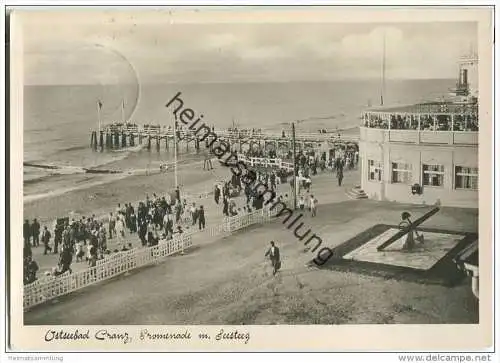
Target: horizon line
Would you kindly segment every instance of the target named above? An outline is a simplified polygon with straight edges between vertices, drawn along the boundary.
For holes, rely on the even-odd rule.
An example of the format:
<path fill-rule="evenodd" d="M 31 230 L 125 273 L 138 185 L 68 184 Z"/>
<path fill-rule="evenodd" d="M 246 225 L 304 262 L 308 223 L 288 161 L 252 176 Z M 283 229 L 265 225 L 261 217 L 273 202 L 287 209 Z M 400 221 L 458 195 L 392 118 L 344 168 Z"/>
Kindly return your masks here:
<path fill-rule="evenodd" d="M 165 82 L 153 81 L 141 83 L 139 85 L 161 85 L 182 84 L 186 85 L 207 84 L 242 84 L 249 83 L 247 84 L 270 83 L 323 83 L 346 82 L 367 82 L 380 81 L 376 78 L 367 78 L 363 79 L 359 78 L 344 78 L 338 79 L 299 80 L 301 79 L 293 80 L 245 80 L 223 81 L 169 81 Z M 23 87 L 38 87 L 61 86 L 120 86 L 137 85 L 137 84 L 128 82 L 122 83 L 111 82 L 102 84 L 96 83 L 27 83 L 23 84 Z M 445 81 L 454 80 L 456 79 L 452 77 L 419 78 L 410 78 L 386 78 L 386 81 L 420 81 L 441 80 Z"/>

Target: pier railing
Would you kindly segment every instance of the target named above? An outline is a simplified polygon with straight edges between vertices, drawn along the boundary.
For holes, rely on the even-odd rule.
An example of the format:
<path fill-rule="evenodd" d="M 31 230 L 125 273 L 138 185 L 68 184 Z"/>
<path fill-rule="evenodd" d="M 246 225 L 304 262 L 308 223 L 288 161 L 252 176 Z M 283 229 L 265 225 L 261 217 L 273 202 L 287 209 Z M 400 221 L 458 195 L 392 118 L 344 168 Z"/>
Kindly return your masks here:
<path fill-rule="evenodd" d="M 147 125 L 119 124 L 105 127 L 102 131 L 108 133 L 129 134 L 157 137 L 174 137 L 174 132 L 173 127 L 157 125 Z M 292 134 L 285 132 L 284 137 L 282 132 L 267 130 L 263 131 L 259 130 L 221 130 L 219 129 L 212 132 L 220 138 L 222 137 L 236 139 L 254 138 L 257 139 L 281 139 L 285 142 L 290 140 Z M 360 138 L 356 135 L 341 135 L 330 133 L 312 133 L 296 132 L 296 140 L 315 142 L 332 141 L 340 140 L 349 141 L 356 141 Z M 180 137 L 189 139 L 197 137 L 195 130 L 178 129 L 178 132 Z"/>
<path fill-rule="evenodd" d="M 271 221 L 276 215 L 276 211 L 267 206 L 262 209 L 246 214 L 227 218 L 220 224 L 209 228 L 203 231 L 194 231 L 175 236 L 171 241 L 160 241 L 159 245 L 151 247 L 141 247 L 113 254 L 97 262 L 96 266 L 82 271 L 41 279 L 24 286 L 23 306 L 25 310 L 58 297 L 66 295 L 72 292 L 112 278 L 132 270 L 158 263 L 170 256 L 184 251 L 194 245 L 194 239 L 201 243 L 206 242 L 207 235 L 211 237 L 221 237 L 230 235 L 239 230 L 252 225 Z"/>

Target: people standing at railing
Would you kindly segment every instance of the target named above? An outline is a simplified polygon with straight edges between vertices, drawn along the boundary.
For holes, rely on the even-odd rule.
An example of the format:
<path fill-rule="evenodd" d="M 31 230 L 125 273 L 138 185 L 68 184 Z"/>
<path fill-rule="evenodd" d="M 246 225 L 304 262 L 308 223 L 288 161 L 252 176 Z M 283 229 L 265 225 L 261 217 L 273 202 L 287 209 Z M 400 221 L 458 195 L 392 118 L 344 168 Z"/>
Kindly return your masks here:
<path fill-rule="evenodd" d="M 229 216 L 229 204 L 227 195 L 224 195 L 223 198 L 223 206 L 222 211 L 224 216 Z"/>
<path fill-rule="evenodd" d="M 129 217 L 130 225 L 130 233 L 136 233 L 137 231 L 137 218 L 133 209 L 132 209 L 131 213 Z"/>
<path fill-rule="evenodd" d="M 106 230 L 102 222 L 98 231 L 98 248 L 103 254 L 107 249 L 107 243 L 106 234 Z"/>
<path fill-rule="evenodd" d="M 173 219 L 171 214 L 167 212 L 164 217 L 164 226 L 166 236 L 171 235 L 174 233 L 173 230 Z"/>
<path fill-rule="evenodd" d="M 68 271 L 71 273 L 72 272 L 71 267 L 72 260 L 73 256 L 72 253 L 72 249 L 68 246 L 69 247 L 64 246 L 60 256 L 59 264 L 58 268 L 55 273 L 55 277 L 63 274 Z"/>
<path fill-rule="evenodd" d="M 175 220 L 177 224 L 179 224 L 181 219 L 181 216 L 183 211 L 182 207 L 182 203 L 181 203 L 180 199 L 178 199 L 175 205 L 174 210 L 175 208 L 175 214 L 176 218 Z"/>
<path fill-rule="evenodd" d="M 147 231 L 148 223 L 146 218 L 139 222 L 138 235 L 142 246 L 146 246 L 147 244 Z"/>
<path fill-rule="evenodd" d="M 120 245 L 123 244 L 123 241 L 125 237 L 125 228 L 123 218 L 124 218 L 122 213 L 118 213 L 116 217 L 115 227 L 116 233 L 117 239 L 118 237 L 118 242 Z"/>
<path fill-rule="evenodd" d="M 29 284 L 37 280 L 36 273 L 38 272 L 39 268 L 38 264 L 32 259 L 32 256 L 27 256 L 24 258 L 23 269 L 23 275 L 24 285 Z"/>

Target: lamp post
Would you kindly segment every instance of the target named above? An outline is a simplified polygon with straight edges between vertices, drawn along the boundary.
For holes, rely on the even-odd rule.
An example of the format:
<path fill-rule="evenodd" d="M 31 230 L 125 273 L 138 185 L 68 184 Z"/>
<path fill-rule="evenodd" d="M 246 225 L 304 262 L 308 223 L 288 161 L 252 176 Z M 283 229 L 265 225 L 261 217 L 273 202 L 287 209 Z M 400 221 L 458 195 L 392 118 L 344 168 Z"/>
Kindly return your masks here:
<path fill-rule="evenodd" d="M 295 134 L 295 126 L 293 122 L 292 123 L 292 139 L 293 159 L 293 185 L 292 189 L 293 193 L 293 206 L 295 211 L 297 204 L 297 199 L 296 201 L 297 196 L 296 187 L 297 189 L 296 176 L 296 155 Z"/>

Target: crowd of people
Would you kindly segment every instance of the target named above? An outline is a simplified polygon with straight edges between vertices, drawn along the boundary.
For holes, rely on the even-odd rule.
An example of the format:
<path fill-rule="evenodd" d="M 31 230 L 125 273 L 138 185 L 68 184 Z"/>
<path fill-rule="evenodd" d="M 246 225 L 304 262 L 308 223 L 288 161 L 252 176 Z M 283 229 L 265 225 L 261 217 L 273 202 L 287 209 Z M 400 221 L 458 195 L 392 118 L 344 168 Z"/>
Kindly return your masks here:
<path fill-rule="evenodd" d="M 99 218 L 95 216 L 76 218 L 58 218 L 55 222 L 51 233 L 47 226 L 43 227 L 41 238 L 44 250 L 43 255 L 54 254 L 59 256 L 57 265 L 47 275 L 58 276 L 67 272 L 72 273 L 72 263 L 87 262 L 90 268 L 96 266 L 97 261 L 113 253 L 130 250 L 133 246 L 129 239 L 135 235 L 141 246 L 149 247 L 158 245 L 161 240 L 171 240 L 175 235 L 184 233 L 184 229 L 197 225 L 200 230 L 204 230 L 206 223 L 204 205 L 188 204 L 187 199 L 181 199 L 179 188 L 172 195 L 160 196 L 154 194 L 151 199 L 147 194 L 144 201 L 139 202 L 135 208 L 132 203 L 118 204 L 114 212 L 110 212 L 106 217 Z M 33 259 L 33 248 L 39 247 L 40 225 L 36 219 L 30 224 L 27 219 L 24 224 L 24 279 L 25 285 L 31 283 L 37 279 L 36 275 L 39 269 L 37 264 Z"/>
<path fill-rule="evenodd" d="M 97 261 L 104 258 L 108 255 L 133 248 L 131 237 L 136 236 L 139 246 L 149 247 L 158 245 L 161 240 L 171 240 L 174 235 L 183 233 L 186 228 L 204 230 L 206 226 L 205 208 L 202 204 L 190 203 L 181 197 L 178 187 L 172 194 L 147 196 L 135 206 L 131 203 L 120 204 L 105 217 L 92 216 L 76 218 L 58 218 L 50 231 L 47 225 L 42 227 L 36 218 L 31 224 L 27 219 L 24 224 L 24 282 L 28 284 L 36 280 L 39 267 L 33 257 L 32 249 L 42 247 L 44 255 L 52 254 L 59 255 L 58 264 L 48 274 L 56 277 L 67 272 L 72 273 L 72 263 L 88 263 L 89 267 L 96 266 Z M 253 184 L 246 184 L 243 177 L 233 174 L 230 179 L 216 183 L 213 190 L 214 202 L 220 206 L 222 215 L 226 218 L 247 214 L 262 208 L 267 200 L 282 200 L 289 195 L 278 195 L 278 186 L 287 182 L 293 174 L 293 170 L 262 168 L 254 169 L 256 179 Z M 299 206 L 304 209 L 306 205 L 314 216 L 316 212 L 317 199 L 311 194 L 312 178 L 320 171 L 330 169 L 337 174 L 341 186 L 344 168 L 354 168 L 358 161 L 358 150 L 343 147 L 320 153 L 313 151 L 299 151 L 296 156 Z M 294 159 L 290 151 L 286 157 Z"/>
<path fill-rule="evenodd" d="M 434 115 L 424 114 L 420 115 L 414 114 L 403 115 L 399 114 L 387 114 L 371 114 L 364 119 L 363 127 L 396 130 L 410 130 L 433 131 L 478 131 L 478 117 L 474 114 L 453 114 L 453 121 L 452 114 L 442 114 Z"/>

